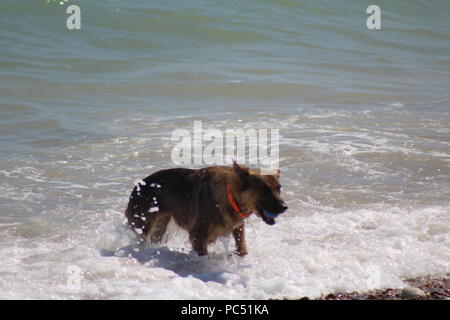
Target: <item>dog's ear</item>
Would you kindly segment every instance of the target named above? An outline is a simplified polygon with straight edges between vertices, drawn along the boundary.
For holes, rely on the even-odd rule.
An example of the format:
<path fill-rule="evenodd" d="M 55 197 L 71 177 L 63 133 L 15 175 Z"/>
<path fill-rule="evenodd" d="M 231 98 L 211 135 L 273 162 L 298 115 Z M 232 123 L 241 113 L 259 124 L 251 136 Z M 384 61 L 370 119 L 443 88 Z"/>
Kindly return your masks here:
<path fill-rule="evenodd" d="M 276 177 L 278 180 L 280 177 L 280 169 L 270 170 L 265 169 L 261 169 L 261 175 L 270 175 Z"/>
<path fill-rule="evenodd" d="M 274 175 L 276 178 L 280 178 L 280 169 L 276 169 L 274 173 Z"/>
<path fill-rule="evenodd" d="M 233 169 L 235 173 L 239 179 L 243 186 L 245 186 L 249 179 L 249 174 L 250 176 L 249 170 L 248 168 L 244 168 L 240 166 L 234 161 L 233 162 Z"/>

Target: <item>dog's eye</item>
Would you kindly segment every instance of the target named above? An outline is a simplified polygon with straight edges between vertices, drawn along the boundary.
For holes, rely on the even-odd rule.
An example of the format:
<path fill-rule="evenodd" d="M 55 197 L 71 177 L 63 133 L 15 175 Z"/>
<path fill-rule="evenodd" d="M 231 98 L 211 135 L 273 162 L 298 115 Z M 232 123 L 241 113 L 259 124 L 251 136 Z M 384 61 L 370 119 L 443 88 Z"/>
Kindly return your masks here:
<path fill-rule="evenodd" d="M 281 193 L 281 186 L 277 186 L 276 189 L 278 193 Z"/>

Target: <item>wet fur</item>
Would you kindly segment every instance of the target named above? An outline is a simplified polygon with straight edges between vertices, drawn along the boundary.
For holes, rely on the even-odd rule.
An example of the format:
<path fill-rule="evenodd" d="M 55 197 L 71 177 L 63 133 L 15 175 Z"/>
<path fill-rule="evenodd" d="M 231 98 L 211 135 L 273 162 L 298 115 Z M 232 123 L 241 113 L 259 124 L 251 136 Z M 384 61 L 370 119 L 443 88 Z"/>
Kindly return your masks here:
<path fill-rule="evenodd" d="M 149 238 L 151 242 L 160 242 L 165 232 L 168 224 L 173 217 L 177 225 L 188 231 L 190 241 L 195 251 L 200 255 L 207 255 L 207 246 L 221 236 L 232 234 L 235 240 L 237 253 L 241 256 L 247 255 L 247 247 L 245 239 L 245 219 L 235 212 L 229 202 L 225 186 L 230 185 L 231 193 L 242 212 L 259 214 L 266 223 L 273 224 L 274 220 L 264 216 L 263 210 L 269 210 L 276 213 L 283 213 L 288 208 L 280 197 L 279 172 L 274 175 L 260 175 L 258 170 L 249 169 L 235 164 L 231 167 L 221 166 L 215 166 L 197 170 L 182 168 L 169 169 L 159 171 L 147 177 L 133 189 L 126 211 L 126 215 L 130 227 L 140 233 L 142 241 Z"/>

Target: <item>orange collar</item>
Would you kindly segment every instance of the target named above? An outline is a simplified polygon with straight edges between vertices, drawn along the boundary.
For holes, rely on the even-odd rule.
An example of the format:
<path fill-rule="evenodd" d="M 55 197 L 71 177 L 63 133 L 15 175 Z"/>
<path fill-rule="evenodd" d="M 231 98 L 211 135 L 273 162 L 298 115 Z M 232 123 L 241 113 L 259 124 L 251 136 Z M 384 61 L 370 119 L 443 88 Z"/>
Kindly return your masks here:
<path fill-rule="evenodd" d="M 242 218 L 246 218 L 250 216 L 250 213 L 242 213 L 239 207 L 235 201 L 231 193 L 230 186 L 230 184 L 227 184 L 226 189 L 228 199 L 231 206 L 236 213 Z"/>

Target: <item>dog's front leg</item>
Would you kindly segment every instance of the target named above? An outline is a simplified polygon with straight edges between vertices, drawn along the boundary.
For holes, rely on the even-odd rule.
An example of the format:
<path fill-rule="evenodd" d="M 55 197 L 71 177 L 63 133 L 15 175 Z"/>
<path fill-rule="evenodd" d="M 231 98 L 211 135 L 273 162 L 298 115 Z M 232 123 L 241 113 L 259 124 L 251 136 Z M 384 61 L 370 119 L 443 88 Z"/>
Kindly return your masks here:
<path fill-rule="evenodd" d="M 233 235 L 236 245 L 236 250 L 239 256 L 243 257 L 243 256 L 247 255 L 247 247 L 245 237 L 245 225 L 243 222 L 243 224 L 233 230 Z"/>

